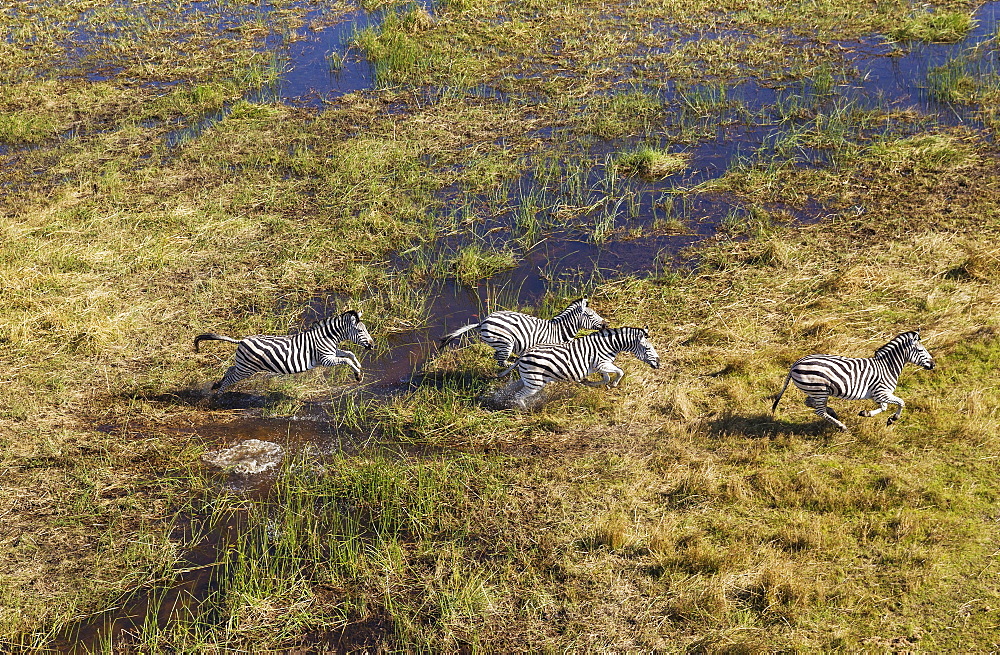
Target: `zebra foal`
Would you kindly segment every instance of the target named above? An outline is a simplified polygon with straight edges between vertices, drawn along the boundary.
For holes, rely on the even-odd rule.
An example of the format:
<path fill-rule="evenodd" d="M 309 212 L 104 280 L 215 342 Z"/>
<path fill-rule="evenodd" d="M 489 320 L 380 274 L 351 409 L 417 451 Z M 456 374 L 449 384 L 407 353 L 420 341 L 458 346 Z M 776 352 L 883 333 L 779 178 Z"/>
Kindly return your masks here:
<path fill-rule="evenodd" d="M 527 409 L 526 400 L 539 392 L 548 383 L 559 380 L 575 381 L 590 386 L 598 387 L 602 386 L 617 387 L 624 374 L 623 370 L 614 365 L 614 359 L 619 353 L 627 352 L 654 368 L 659 368 L 660 359 L 649 339 L 648 329 L 632 327 L 602 329 L 598 332 L 562 343 L 536 346 L 519 357 L 514 366 L 520 375 L 520 389 L 513 397 L 513 401 L 523 410 Z M 586 380 L 592 373 L 601 373 L 601 381 Z"/>
<path fill-rule="evenodd" d="M 212 395 L 220 393 L 228 387 L 261 371 L 279 374 L 300 373 L 319 366 L 334 366 L 344 364 L 352 369 L 357 380 L 361 380 L 362 372 L 357 358 L 352 352 L 338 347 L 341 342 L 347 340 L 371 350 L 375 344 L 358 311 L 350 310 L 342 314 L 321 320 L 300 333 L 286 336 L 254 335 L 240 340 L 212 333 L 198 335 L 194 340 L 194 350 L 199 351 L 199 342 L 205 340 L 220 340 L 238 344 L 233 364 L 219 381 L 212 385 Z"/>
<path fill-rule="evenodd" d="M 499 367 L 504 367 L 512 355 L 519 356 L 535 345 L 558 343 L 571 340 L 582 329 L 603 329 L 608 323 L 587 305 L 588 299 L 584 297 L 574 301 L 565 309 L 550 320 L 540 319 L 524 313 L 503 310 L 492 313 L 479 323 L 468 324 L 444 336 L 440 343 L 441 349 L 457 341 L 468 332 L 477 331 L 481 340 L 496 350 L 495 354 Z M 510 372 L 512 367 L 500 373 L 499 378 Z"/>
<path fill-rule="evenodd" d="M 897 406 L 895 413 L 888 418 L 887 425 L 891 426 L 900 416 L 906 403 L 894 394 L 900 373 L 906 363 L 913 363 L 929 370 L 935 367 L 934 359 L 920 342 L 919 330 L 899 334 L 878 349 L 871 358 L 852 358 L 833 355 L 812 355 L 801 358 L 793 364 L 772 407 L 773 414 L 790 381 L 807 395 L 805 404 L 814 410 L 817 415 L 844 430 L 848 430 L 827 403 L 829 397 L 857 400 L 871 399 L 878 405 L 876 409 L 860 411 L 859 416 L 870 417 L 885 411 L 890 403 Z"/>

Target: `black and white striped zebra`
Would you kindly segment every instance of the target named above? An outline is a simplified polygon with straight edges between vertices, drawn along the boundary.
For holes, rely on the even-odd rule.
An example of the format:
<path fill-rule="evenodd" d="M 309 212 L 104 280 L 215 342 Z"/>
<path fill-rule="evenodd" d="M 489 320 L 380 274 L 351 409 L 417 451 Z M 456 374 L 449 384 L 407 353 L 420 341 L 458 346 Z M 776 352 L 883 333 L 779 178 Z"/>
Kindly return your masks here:
<path fill-rule="evenodd" d="M 194 341 L 195 352 L 199 350 L 199 342 L 205 340 L 220 340 L 238 344 L 233 365 L 226 372 L 222 379 L 212 386 L 212 393 L 220 393 L 230 386 L 261 371 L 279 374 L 299 373 L 320 366 L 348 365 L 353 371 L 357 380 L 361 379 L 362 372 L 357 358 L 352 352 L 338 347 L 342 341 L 350 341 L 370 350 L 375 345 L 358 311 L 351 310 L 339 315 L 320 320 L 301 333 L 285 336 L 255 335 L 240 340 L 212 333 L 198 335 Z"/>
<path fill-rule="evenodd" d="M 872 417 L 886 410 L 889 404 L 896 404 L 897 410 L 886 422 L 890 426 L 900 418 L 905 402 L 894 394 L 900 373 L 908 361 L 929 370 L 934 368 L 934 359 L 919 341 L 920 336 L 918 330 L 899 334 L 875 351 L 872 358 L 852 358 L 833 355 L 812 355 L 801 358 L 793 364 L 777 397 L 772 406 L 772 412 L 776 411 L 777 406 L 790 381 L 794 382 L 795 386 L 807 394 L 805 404 L 814 410 L 817 415 L 844 430 L 848 430 L 834 411 L 826 405 L 829 397 L 857 400 L 871 399 L 878 404 L 878 408 L 859 412 L 859 416 Z"/>
<path fill-rule="evenodd" d="M 614 365 L 614 360 L 619 353 L 627 352 L 654 368 L 659 368 L 659 357 L 649 338 L 648 329 L 634 327 L 605 328 L 595 333 L 561 343 L 536 346 L 519 357 L 514 366 L 520 375 L 519 390 L 513 395 L 513 400 L 521 409 L 527 409 L 527 399 L 538 393 L 548 383 L 559 380 L 575 381 L 590 386 L 598 387 L 602 386 L 617 387 L 624 374 L 623 370 Z M 592 381 L 587 379 L 592 373 L 601 373 L 601 381 Z"/>
<path fill-rule="evenodd" d="M 502 310 L 492 313 L 479 323 L 468 324 L 444 336 L 441 340 L 441 349 L 457 341 L 468 332 L 477 331 L 481 340 L 495 349 L 498 365 L 503 368 L 512 355 L 519 356 L 536 345 L 560 343 L 572 339 L 580 330 L 601 329 L 607 326 L 606 321 L 587 305 L 587 298 L 583 297 L 574 301 L 554 318 L 547 320 L 518 312 Z M 509 367 L 501 376 L 509 372 Z"/>

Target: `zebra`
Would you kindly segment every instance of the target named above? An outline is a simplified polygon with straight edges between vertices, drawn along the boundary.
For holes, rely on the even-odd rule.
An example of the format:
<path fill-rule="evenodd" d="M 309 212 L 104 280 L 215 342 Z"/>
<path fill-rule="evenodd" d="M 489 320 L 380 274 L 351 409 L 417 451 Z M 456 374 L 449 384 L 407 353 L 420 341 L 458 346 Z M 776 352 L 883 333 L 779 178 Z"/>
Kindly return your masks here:
<path fill-rule="evenodd" d="M 477 331 L 482 340 L 496 350 L 495 355 L 499 367 L 505 367 L 509 358 L 513 355 L 519 356 L 534 346 L 569 341 L 582 329 L 604 329 L 608 323 L 587 305 L 588 299 L 584 296 L 574 301 L 565 309 L 549 321 L 526 314 L 512 311 L 497 311 L 487 316 L 483 321 L 466 325 L 444 336 L 439 343 L 442 349 L 457 340 L 467 332 Z M 512 371 L 512 367 L 501 373 L 501 377 Z"/>
<path fill-rule="evenodd" d="M 904 407 L 904 400 L 894 395 L 900 373 L 908 361 L 929 370 L 935 367 L 934 359 L 920 342 L 920 334 L 918 330 L 899 334 L 877 349 L 872 358 L 852 358 L 833 355 L 812 355 L 801 358 L 793 364 L 772 407 L 773 414 L 790 380 L 807 395 L 805 405 L 813 409 L 817 415 L 844 430 L 848 430 L 834 411 L 826 405 L 830 396 L 852 400 L 870 399 L 879 405 L 876 409 L 860 411 L 859 416 L 872 417 L 888 409 L 890 403 L 898 407 L 886 424 L 890 426 L 899 419 Z"/>
<path fill-rule="evenodd" d="M 349 310 L 338 316 L 333 316 L 319 321 L 300 333 L 287 336 L 259 335 L 236 339 L 212 333 L 198 335 L 193 342 L 195 351 L 199 351 L 199 342 L 203 340 L 220 340 L 238 344 L 233 365 L 228 369 L 223 377 L 211 387 L 213 395 L 260 371 L 282 374 L 300 373 L 319 366 L 332 366 L 346 364 L 353 370 L 356 380 L 361 380 L 362 372 L 357 358 L 351 351 L 338 349 L 340 342 L 347 340 L 371 350 L 374 346 L 373 340 L 361 318 L 361 311 Z"/>
<path fill-rule="evenodd" d="M 536 394 L 548 383 L 559 380 L 575 381 L 593 387 L 607 386 L 613 388 L 618 386 L 624 374 L 623 370 L 614 365 L 614 360 L 618 353 L 628 352 L 655 369 L 660 367 L 659 357 L 649 338 L 648 328 L 622 327 L 618 328 L 606 328 L 586 336 L 556 344 L 541 345 L 529 350 L 518 358 L 514 365 L 520 376 L 520 381 L 514 385 L 521 388 L 513 395 L 513 401 L 523 410 L 527 409 L 526 400 Z M 600 381 L 586 380 L 588 376 L 595 372 L 603 375 Z"/>

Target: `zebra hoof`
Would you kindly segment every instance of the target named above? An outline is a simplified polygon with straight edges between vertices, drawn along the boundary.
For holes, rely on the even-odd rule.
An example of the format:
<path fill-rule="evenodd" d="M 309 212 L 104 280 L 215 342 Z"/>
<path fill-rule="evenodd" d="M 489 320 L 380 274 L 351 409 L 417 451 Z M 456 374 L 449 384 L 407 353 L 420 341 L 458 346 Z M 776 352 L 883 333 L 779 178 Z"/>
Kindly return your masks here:
<path fill-rule="evenodd" d="M 891 427 L 897 419 L 893 418 L 895 417 L 890 417 L 887 421 L 886 425 L 889 427 Z"/>
<path fill-rule="evenodd" d="M 858 415 L 862 417 L 870 417 L 870 414 L 865 410 L 861 410 Z"/>

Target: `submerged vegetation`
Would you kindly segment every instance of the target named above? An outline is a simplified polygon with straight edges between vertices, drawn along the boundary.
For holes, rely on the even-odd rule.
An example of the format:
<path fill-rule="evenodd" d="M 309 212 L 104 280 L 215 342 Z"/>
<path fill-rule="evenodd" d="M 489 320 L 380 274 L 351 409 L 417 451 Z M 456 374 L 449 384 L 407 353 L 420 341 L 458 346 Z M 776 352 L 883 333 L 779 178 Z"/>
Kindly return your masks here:
<path fill-rule="evenodd" d="M 995 144 L 995 27 L 969 6 L 947 2 L 924 16 L 896 3 L 636 2 L 626 4 L 450 1 L 425 10 L 410 4 L 364 3 L 373 20 L 345 35 L 341 50 L 316 55 L 331 90 L 362 52 L 373 66 L 371 90 L 279 102 L 297 48 L 359 10 L 338 0 L 143 4 L 38 2 L 0 13 L 0 184 L 0 355 L 6 372 L 0 390 L 0 650 L 120 652 L 259 650 L 953 650 L 996 649 L 1000 590 L 995 573 L 1000 419 L 1000 250 L 1000 161 Z M 498 308 L 527 309 L 547 318 L 583 294 L 612 325 L 648 325 L 663 362 L 658 371 L 621 357 L 626 378 L 614 391 L 557 384 L 540 410 L 523 414 L 493 409 L 495 361 L 485 345 L 436 352 L 428 345 L 447 330 Z M 904 371 L 899 385 L 908 407 L 896 427 L 856 416 L 865 402 L 833 401 L 851 432 L 830 432 L 791 389 L 774 417 L 769 404 L 791 362 L 814 351 L 865 357 L 895 333 L 917 328 L 939 365 L 934 371 Z M 369 378 L 358 388 L 339 370 L 246 381 L 215 405 L 200 408 L 201 390 L 229 366 L 232 349 L 191 350 L 196 333 L 281 334 L 346 307 L 362 310 L 377 347 L 359 356 Z M 250 436 L 246 420 L 289 453 L 275 474 L 249 479 L 206 469 L 199 456 Z M 864 73 L 881 54 L 942 53 L 899 98 Z M 906 48 L 908 40 L 956 41 L 971 32 L 976 42 Z"/>

